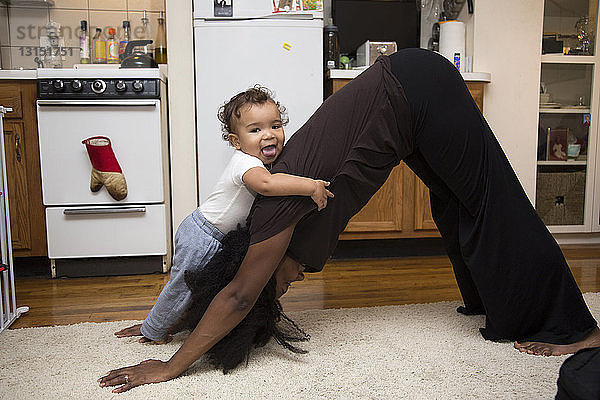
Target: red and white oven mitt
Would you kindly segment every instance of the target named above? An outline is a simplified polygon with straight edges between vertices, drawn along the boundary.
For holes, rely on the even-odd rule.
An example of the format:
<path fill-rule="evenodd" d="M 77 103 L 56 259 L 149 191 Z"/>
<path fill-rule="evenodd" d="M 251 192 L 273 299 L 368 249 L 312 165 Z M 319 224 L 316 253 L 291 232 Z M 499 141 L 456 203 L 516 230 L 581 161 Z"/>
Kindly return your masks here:
<path fill-rule="evenodd" d="M 85 145 L 93 168 L 91 172 L 90 190 L 93 192 L 99 191 L 103 185 L 105 186 L 111 196 L 118 201 L 123 200 L 127 195 L 127 184 L 124 175 L 112 149 L 110 138 L 103 136 L 95 136 L 86 139 L 81 142 Z"/>

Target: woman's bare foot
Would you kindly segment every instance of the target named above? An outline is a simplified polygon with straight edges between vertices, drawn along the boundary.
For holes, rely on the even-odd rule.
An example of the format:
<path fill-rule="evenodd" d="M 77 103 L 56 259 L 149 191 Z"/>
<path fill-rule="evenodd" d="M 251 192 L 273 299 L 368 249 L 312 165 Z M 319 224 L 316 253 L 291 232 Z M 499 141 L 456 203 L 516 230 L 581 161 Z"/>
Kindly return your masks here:
<path fill-rule="evenodd" d="M 582 349 L 596 347 L 600 347 L 600 330 L 597 326 L 589 335 L 580 341 L 570 344 L 564 345 L 560 345 L 541 342 L 515 342 L 514 347 L 520 351 L 523 352 L 534 355 L 555 356 L 569 354 L 573 354 Z"/>

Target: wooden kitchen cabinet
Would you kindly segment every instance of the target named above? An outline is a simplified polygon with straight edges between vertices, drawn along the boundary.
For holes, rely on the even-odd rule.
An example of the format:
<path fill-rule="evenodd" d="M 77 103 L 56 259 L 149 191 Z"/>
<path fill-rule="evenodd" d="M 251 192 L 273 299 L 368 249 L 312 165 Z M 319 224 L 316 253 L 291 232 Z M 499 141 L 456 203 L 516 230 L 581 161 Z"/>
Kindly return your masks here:
<path fill-rule="evenodd" d="M 45 220 L 45 214 L 42 199 L 40 165 L 39 159 L 36 108 L 36 80 L 0 80 L 0 105 L 12 108 L 12 112 L 5 114 L 4 121 L 4 135 L 7 170 L 9 201 L 13 255 L 17 257 L 22 256 L 47 256 Z"/>
<path fill-rule="evenodd" d="M 340 236 L 341 240 L 362 239 L 422 238 L 440 236 L 432 216 L 428 187 L 402 162 L 395 167 L 385 183 L 358 214 L 352 218 Z M 483 110 L 483 104 L 484 82 L 466 82 L 469 90 L 480 110 Z M 352 80 L 350 79 L 328 79 L 325 86 L 327 95 L 334 93 Z"/>

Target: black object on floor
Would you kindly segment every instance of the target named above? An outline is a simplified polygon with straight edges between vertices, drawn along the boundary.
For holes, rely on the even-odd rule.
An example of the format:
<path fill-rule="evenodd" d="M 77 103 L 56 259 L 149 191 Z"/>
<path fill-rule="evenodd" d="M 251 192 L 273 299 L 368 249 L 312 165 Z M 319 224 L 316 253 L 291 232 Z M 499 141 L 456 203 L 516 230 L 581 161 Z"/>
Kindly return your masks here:
<path fill-rule="evenodd" d="M 56 277 L 89 277 L 104 276 L 127 275 L 149 274 L 163 271 L 163 256 L 128 256 L 124 257 L 101 257 L 87 258 L 55 259 Z"/>
<path fill-rule="evenodd" d="M 15 277 L 33 277 L 37 276 L 46 277 L 51 277 L 50 260 L 46 257 L 14 257 L 13 261 Z"/>
<path fill-rule="evenodd" d="M 582 350 L 565 360 L 560 369 L 559 376 L 557 383 L 558 389 L 555 400 L 596 400 L 600 399 L 600 347 L 596 348 Z"/>

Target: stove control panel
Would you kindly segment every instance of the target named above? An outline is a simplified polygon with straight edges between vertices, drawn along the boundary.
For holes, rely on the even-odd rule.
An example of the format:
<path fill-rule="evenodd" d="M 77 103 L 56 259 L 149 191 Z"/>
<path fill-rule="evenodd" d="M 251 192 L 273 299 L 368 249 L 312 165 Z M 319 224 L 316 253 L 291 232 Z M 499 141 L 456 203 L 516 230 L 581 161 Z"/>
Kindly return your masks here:
<path fill-rule="evenodd" d="M 160 98 L 160 79 L 111 78 L 93 79 L 84 78 L 76 79 L 65 78 L 67 79 L 37 79 L 37 99 L 150 99 Z"/>

